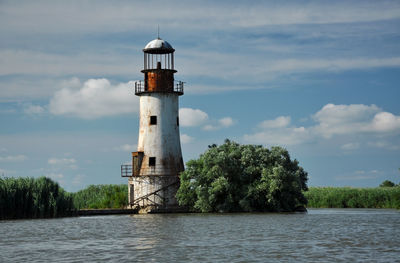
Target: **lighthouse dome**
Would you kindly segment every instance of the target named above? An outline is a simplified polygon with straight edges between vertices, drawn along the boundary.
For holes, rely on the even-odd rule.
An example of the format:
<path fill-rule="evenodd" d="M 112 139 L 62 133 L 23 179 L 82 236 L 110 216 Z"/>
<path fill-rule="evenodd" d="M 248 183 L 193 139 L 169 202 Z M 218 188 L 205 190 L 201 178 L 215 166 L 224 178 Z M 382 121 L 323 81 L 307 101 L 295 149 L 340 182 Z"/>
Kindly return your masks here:
<path fill-rule="evenodd" d="M 162 54 L 171 53 L 175 51 L 171 45 L 166 41 L 162 39 L 158 38 L 151 41 L 147 44 L 143 50 L 144 52 L 149 53 L 158 54 Z"/>

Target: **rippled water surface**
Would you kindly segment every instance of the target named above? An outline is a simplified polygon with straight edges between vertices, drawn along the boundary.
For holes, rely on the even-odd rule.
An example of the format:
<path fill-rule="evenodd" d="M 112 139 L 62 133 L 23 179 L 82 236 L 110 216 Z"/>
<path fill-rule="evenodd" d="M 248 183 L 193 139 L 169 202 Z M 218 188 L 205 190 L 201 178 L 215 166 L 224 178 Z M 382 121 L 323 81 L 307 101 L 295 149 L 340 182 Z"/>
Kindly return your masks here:
<path fill-rule="evenodd" d="M 400 212 L 395 210 L 345 209 L 310 209 L 307 214 L 193 214 L 171 214 L 104 216 L 37 220 L 0 221 L 0 262 L 149 262 L 325 262 L 400 262 Z"/>

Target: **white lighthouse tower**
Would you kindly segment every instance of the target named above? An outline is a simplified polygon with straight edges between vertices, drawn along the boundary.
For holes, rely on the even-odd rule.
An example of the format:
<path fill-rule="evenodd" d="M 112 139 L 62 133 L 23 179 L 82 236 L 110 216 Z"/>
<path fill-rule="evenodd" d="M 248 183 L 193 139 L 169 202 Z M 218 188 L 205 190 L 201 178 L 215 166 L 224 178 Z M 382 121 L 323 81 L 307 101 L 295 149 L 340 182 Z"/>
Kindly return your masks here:
<path fill-rule="evenodd" d="M 121 165 L 121 175 L 129 178 L 128 182 L 129 188 L 129 204 L 131 208 L 136 207 L 142 209 L 142 212 L 161 211 L 174 211 L 178 206 L 175 196 L 179 186 L 179 173 L 184 170 L 180 141 L 179 124 L 179 96 L 183 95 L 183 82 L 174 82 L 174 74 L 178 71 L 174 70 L 174 48 L 166 41 L 158 38 L 149 42 L 143 50 L 144 54 L 144 69 L 140 72 L 144 73 L 144 81 L 135 82 L 135 94 L 140 97 L 140 122 L 137 152 L 132 152 L 132 165 Z"/>

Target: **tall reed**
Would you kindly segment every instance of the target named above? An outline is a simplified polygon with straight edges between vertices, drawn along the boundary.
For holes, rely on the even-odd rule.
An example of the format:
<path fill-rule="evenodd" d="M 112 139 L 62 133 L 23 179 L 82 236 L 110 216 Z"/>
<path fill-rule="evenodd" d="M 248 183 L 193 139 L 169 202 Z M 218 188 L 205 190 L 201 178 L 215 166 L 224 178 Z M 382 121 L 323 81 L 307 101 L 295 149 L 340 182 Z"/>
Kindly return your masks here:
<path fill-rule="evenodd" d="M 27 218 L 35 218 L 54 217 L 70 215 L 74 214 L 74 209 L 72 195 L 64 191 L 57 183 L 46 177 L 34 178 L 7 178 L 0 178 L 0 219 Z"/>
<path fill-rule="evenodd" d="M 91 185 L 84 189 L 77 192 L 73 194 L 74 206 L 78 209 L 90 209 L 113 208 L 125 208 L 128 204 L 128 188 L 126 184 L 122 184 L 120 185 Z"/>
<path fill-rule="evenodd" d="M 317 208 L 391 208 L 400 209 L 400 187 L 387 187 L 365 188 L 337 187 L 310 187 L 305 195 L 308 200 L 308 207 Z"/>

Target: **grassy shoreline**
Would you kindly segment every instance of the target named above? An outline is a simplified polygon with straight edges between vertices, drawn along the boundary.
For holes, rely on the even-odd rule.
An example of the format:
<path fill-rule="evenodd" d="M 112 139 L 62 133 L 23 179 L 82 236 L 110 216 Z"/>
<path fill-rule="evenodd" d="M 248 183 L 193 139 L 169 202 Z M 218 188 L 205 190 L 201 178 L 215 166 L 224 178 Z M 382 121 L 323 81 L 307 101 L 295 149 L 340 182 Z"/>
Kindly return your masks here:
<path fill-rule="evenodd" d="M 309 187 L 309 191 L 305 192 L 305 195 L 308 200 L 307 208 L 383 208 L 400 209 L 400 187 L 386 187 L 364 188 L 340 187 Z"/>
<path fill-rule="evenodd" d="M 71 193 L 65 191 L 55 182 L 48 178 L 42 177 L 38 178 L 0 178 L 0 219 L 35 218 L 46 218 L 75 215 L 79 209 L 98 209 L 123 208 L 127 206 L 128 202 L 128 187 L 126 184 L 114 185 L 91 185 L 77 192 Z M 308 200 L 307 208 L 379 208 L 400 209 L 400 186 L 395 187 L 356 188 L 348 187 L 309 187 L 308 191 L 304 192 L 305 196 Z"/>
<path fill-rule="evenodd" d="M 83 209 L 120 209 L 126 207 L 128 203 L 128 189 L 127 185 L 91 185 L 84 189 L 73 193 L 65 191 L 57 182 L 45 177 L 34 178 L 30 177 L 22 177 L 16 178 L 0 177 L 0 219 L 48 218 L 52 218 L 78 215 L 78 210 Z"/>

